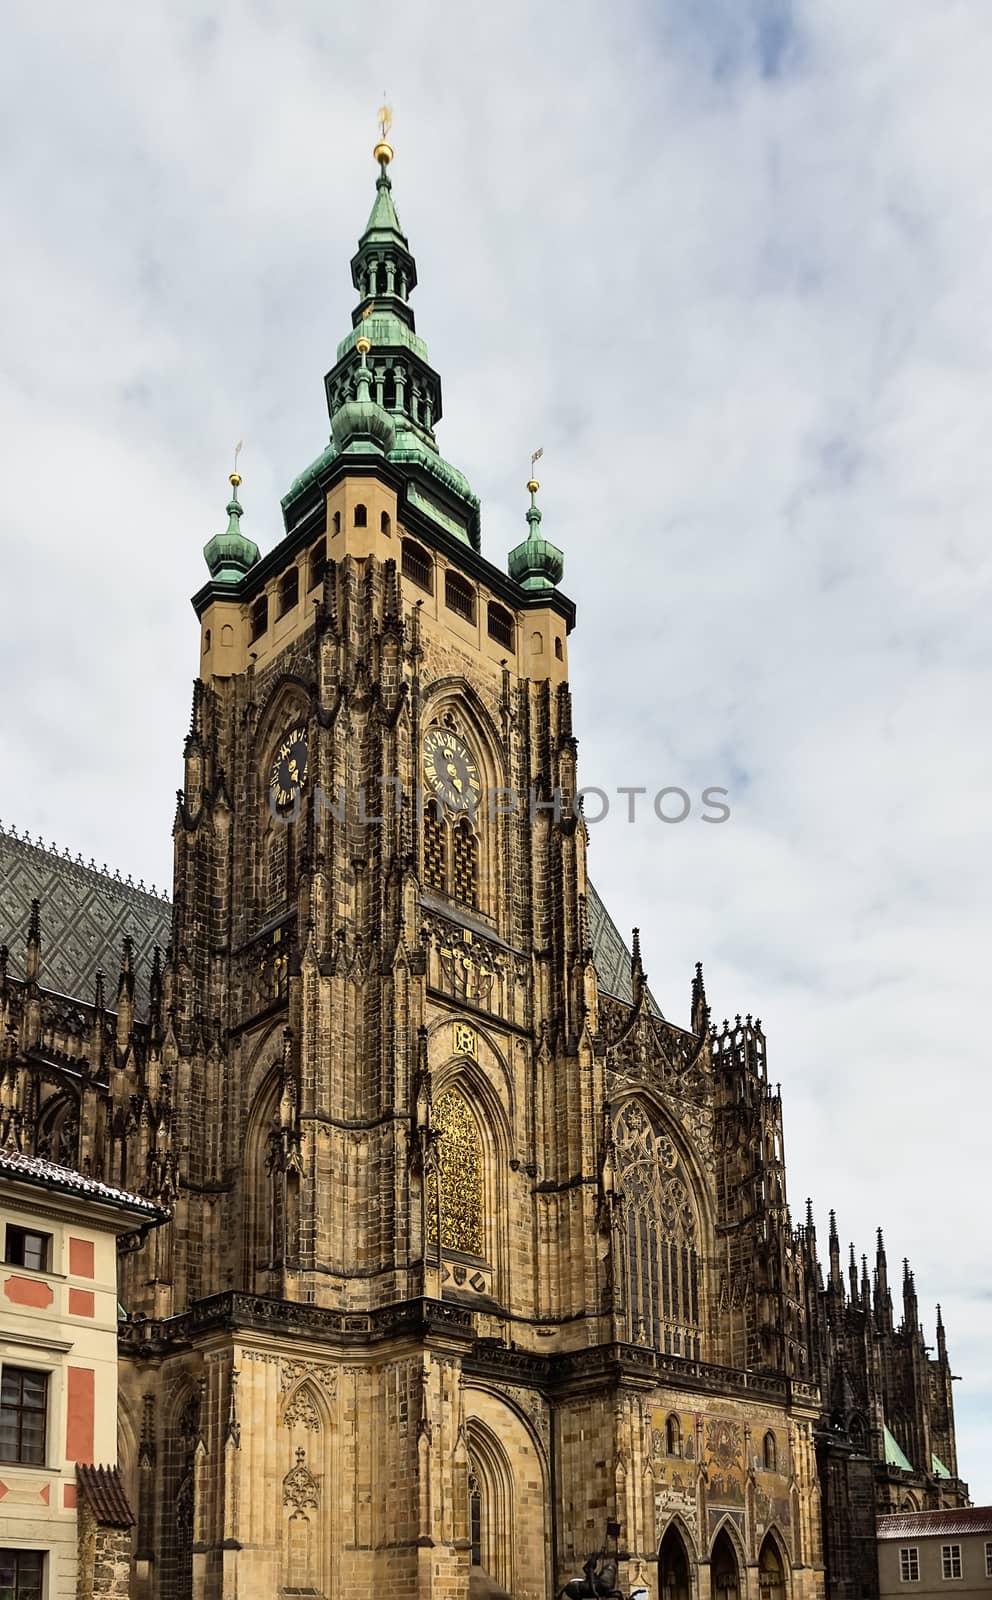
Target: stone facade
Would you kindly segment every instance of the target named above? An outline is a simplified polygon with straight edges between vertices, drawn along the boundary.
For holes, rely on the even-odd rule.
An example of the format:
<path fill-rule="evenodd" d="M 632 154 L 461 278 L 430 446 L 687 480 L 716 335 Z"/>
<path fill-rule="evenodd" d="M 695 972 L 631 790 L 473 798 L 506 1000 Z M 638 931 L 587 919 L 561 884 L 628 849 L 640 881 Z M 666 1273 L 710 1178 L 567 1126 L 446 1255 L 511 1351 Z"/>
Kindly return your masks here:
<path fill-rule="evenodd" d="M 510 579 L 478 553 L 478 502 L 433 444 L 441 397 L 406 300 L 416 275 L 390 201 L 384 158 L 375 209 L 352 269 L 362 299 L 328 382 L 335 440 L 286 496 L 286 539 L 263 561 L 241 537 L 236 474 L 228 534 L 206 548 L 213 578 L 196 597 L 201 652 L 175 824 L 175 881 L 170 948 L 151 970 L 147 1018 L 136 1017 L 133 953 L 126 949 L 114 1012 L 99 994 L 75 1043 L 47 1025 L 38 951 L 2 989 L 10 1037 L 0 1108 L 22 1142 L 36 1137 L 41 1084 L 73 1085 L 80 1162 L 160 1197 L 174 1215 L 127 1264 L 123 1334 L 122 1463 L 136 1519 L 131 1594 L 138 1600 L 214 1600 L 295 1594 L 546 1600 L 610 1539 L 624 1593 L 640 1582 L 654 1600 L 817 1600 L 827 1586 L 837 1596 L 874 1595 L 874 1507 L 904 1471 L 886 1459 L 891 1399 L 911 1369 L 915 1410 L 899 1413 L 920 1496 L 959 1498 L 946 1350 L 929 1361 L 910 1308 L 895 1330 L 885 1283 L 851 1289 L 820 1274 L 812 1216 L 795 1228 L 786 1199 L 781 1098 L 769 1079 L 765 1031 L 752 1016 L 713 1028 L 698 968 L 684 1026 L 667 1019 L 648 991 L 635 935 L 624 980 L 603 984 L 590 929 L 593 916 L 566 658 L 575 609 L 556 587 L 561 557 L 539 534 L 535 496 Z M 940 1436 L 947 1466 L 940 1482 L 924 1447 Z"/>

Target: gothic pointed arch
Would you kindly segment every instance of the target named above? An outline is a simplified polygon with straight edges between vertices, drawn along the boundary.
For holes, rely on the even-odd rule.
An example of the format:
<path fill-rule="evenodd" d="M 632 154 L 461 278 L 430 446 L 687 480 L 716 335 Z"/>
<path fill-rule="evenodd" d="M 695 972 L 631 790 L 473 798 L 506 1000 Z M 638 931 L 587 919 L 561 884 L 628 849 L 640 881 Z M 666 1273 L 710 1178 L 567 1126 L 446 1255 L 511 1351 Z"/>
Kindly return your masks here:
<path fill-rule="evenodd" d="M 774 1526 L 766 1531 L 759 1551 L 758 1570 L 759 1600 L 786 1600 L 789 1592 L 789 1560 L 784 1540 Z"/>
<path fill-rule="evenodd" d="M 696 1359 L 701 1357 L 704 1316 L 703 1262 L 705 1257 L 704 1220 L 698 1181 L 671 1127 L 648 1099 L 637 1097 L 624 1101 L 613 1116 L 613 1139 L 623 1221 L 625 1301 L 629 1339 L 669 1354 Z"/>
<path fill-rule="evenodd" d="M 660 1541 L 658 1562 L 659 1574 L 659 1600 L 692 1600 L 693 1590 L 692 1574 L 694 1565 L 694 1546 L 689 1531 L 680 1517 L 674 1517 L 667 1526 Z"/>
<path fill-rule="evenodd" d="M 243 1245 L 243 1283 L 248 1292 L 268 1287 L 268 1275 L 277 1263 L 282 1232 L 281 1189 L 277 1179 L 278 1157 L 278 1119 L 281 1090 L 281 1073 L 279 1063 L 271 1064 L 267 1074 L 254 1096 L 247 1115 L 243 1147 L 242 1180 L 244 1232 Z"/>
<path fill-rule="evenodd" d="M 466 1428 L 469 1457 L 469 1536 L 472 1544 L 471 1566 L 501 1588 L 511 1592 L 514 1580 L 513 1563 L 514 1482 L 512 1469 L 504 1448 L 493 1431 L 477 1418 L 470 1418 Z"/>
<path fill-rule="evenodd" d="M 740 1537 L 731 1519 L 726 1516 L 718 1526 L 710 1548 L 711 1600 L 740 1600 L 744 1592 L 743 1577 L 745 1555 L 740 1542 Z"/>
<path fill-rule="evenodd" d="M 433 685 L 427 696 L 421 724 L 421 748 L 417 756 L 423 795 L 421 857 L 424 886 L 463 907 L 499 922 L 505 900 L 502 841 L 506 820 L 490 802 L 506 783 L 498 732 L 476 692 L 463 679 L 446 679 Z"/>
<path fill-rule="evenodd" d="M 328 1593 L 327 1571 L 328 1551 L 327 1529 L 330 1512 L 328 1473 L 328 1441 L 331 1422 L 330 1409 L 320 1382 L 309 1373 L 290 1385 L 281 1408 L 282 1448 L 286 1469 L 282 1482 L 283 1522 L 282 1558 L 283 1593 L 304 1592 Z"/>
<path fill-rule="evenodd" d="M 436 1073 L 432 1105 L 433 1165 L 427 1176 L 427 1241 L 436 1247 L 439 1236 L 443 1252 L 469 1257 L 482 1263 L 479 1274 L 467 1272 L 476 1289 L 503 1299 L 508 1255 L 506 1178 L 511 1151 L 510 1125 L 504 1107 L 477 1060 L 457 1056 Z M 466 1281 L 460 1261 L 449 1263 L 452 1290 Z"/>

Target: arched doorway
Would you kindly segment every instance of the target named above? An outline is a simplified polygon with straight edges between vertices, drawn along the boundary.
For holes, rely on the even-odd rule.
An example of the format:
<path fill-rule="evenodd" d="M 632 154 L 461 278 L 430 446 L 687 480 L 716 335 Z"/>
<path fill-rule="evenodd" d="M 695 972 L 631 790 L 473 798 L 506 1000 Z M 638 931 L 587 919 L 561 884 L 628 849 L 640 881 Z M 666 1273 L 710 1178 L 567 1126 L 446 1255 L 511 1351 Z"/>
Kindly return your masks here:
<path fill-rule="evenodd" d="M 661 1544 L 659 1555 L 659 1600 L 690 1600 L 691 1590 L 689 1559 L 684 1540 L 674 1523 L 666 1531 Z"/>
<path fill-rule="evenodd" d="M 759 1588 L 760 1600 L 785 1600 L 786 1589 L 784 1563 L 778 1546 L 770 1534 L 765 1536 L 759 1555 Z"/>
<path fill-rule="evenodd" d="M 741 1589 L 740 1570 L 737 1553 L 732 1539 L 725 1526 L 720 1529 L 714 1542 L 711 1553 L 711 1589 L 713 1600 L 740 1600 Z"/>

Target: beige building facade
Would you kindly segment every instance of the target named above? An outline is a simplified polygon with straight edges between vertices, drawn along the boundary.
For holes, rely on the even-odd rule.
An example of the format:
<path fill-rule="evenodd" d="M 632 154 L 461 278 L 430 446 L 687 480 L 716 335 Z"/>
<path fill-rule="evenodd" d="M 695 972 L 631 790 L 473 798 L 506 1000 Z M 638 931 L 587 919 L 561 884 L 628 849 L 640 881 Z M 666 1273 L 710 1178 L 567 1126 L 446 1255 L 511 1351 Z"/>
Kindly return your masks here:
<path fill-rule="evenodd" d="M 7 1600 L 75 1600 L 78 1596 L 127 1593 L 127 1530 L 111 1559 L 113 1540 L 86 1499 L 86 1472 L 80 1485 L 79 1470 L 98 1462 L 114 1469 L 117 1461 L 118 1319 L 117 1266 L 119 1240 L 128 1234 L 136 1241 L 160 1213 L 155 1204 L 8 1147 L 0 1150 L 0 1540 L 0 1594 Z M 103 1564 L 116 1566 L 115 1579 L 96 1587 L 93 1567 L 99 1546 Z M 90 1555 L 89 1586 L 84 1586 L 87 1547 Z"/>
<path fill-rule="evenodd" d="M 878 1528 L 879 1593 L 883 1600 L 914 1597 L 918 1600 L 949 1600 L 953 1596 L 974 1600 L 992 1595 L 992 1508 L 985 1506 L 897 1514 L 881 1517 Z"/>

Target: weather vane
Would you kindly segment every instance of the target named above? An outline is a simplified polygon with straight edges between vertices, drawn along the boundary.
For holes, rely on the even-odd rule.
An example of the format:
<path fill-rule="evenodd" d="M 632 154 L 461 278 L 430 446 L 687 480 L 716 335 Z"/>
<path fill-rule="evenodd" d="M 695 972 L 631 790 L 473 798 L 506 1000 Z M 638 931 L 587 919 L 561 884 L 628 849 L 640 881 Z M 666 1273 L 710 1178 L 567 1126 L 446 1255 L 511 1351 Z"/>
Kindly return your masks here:
<path fill-rule="evenodd" d="M 536 493 L 539 487 L 537 481 L 534 476 L 534 470 L 537 462 L 543 455 L 543 447 L 539 447 L 531 456 L 531 475 L 527 486 L 532 495 Z"/>
<path fill-rule="evenodd" d="M 238 460 L 243 447 L 243 441 L 239 440 L 235 446 L 234 455 L 234 463 L 232 472 L 230 475 L 229 480 L 236 489 L 240 484 L 241 478 L 238 469 Z"/>
<path fill-rule="evenodd" d="M 378 118 L 381 139 L 385 141 L 392 124 L 392 112 L 391 108 L 385 99 L 385 90 L 384 93 L 384 103 L 379 107 Z"/>

